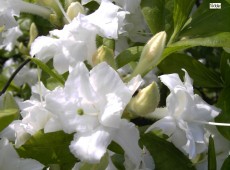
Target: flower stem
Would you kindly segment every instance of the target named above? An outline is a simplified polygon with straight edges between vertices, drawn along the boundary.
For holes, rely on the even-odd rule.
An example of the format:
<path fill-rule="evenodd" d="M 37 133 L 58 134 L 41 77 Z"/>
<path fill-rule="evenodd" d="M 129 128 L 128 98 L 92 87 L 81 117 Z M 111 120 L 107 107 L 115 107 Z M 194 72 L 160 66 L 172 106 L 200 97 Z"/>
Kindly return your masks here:
<path fill-rule="evenodd" d="M 45 7 L 43 7 L 39 5 L 34 4 L 25 2 L 23 1 L 16 1 L 15 4 L 16 2 L 21 12 L 29 13 L 37 15 L 42 17 L 46 19 L 49 19 L 50 15 L 52 12 L 51 10 Z"/>
<path fill-rule="evenodd" d="M 26 59 L 13 73 L 5 85 L 0 93 L 0 96 L 4 94 L 9 86 L 10 86 L 10 84 L 15 77 L 18 73 L 25 65 L 31 61 L 30 57 L 29 59 Z"/>

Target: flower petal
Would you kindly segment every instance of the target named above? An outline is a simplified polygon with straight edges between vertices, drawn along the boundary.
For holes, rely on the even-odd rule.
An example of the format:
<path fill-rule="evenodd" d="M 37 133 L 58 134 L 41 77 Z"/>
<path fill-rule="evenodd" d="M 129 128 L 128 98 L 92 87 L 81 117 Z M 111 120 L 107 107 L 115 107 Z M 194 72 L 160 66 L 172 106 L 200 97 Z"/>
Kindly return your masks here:
<path fill-rule="evenodd" d="M 168 134 L 166 135 L 171 136 L 172 132 L 173 134 L 176 129 L 176 123 L 174 119 L 170 116 L 167 116 L 159 120 L 149 127 L 146 131 L 146 133 L 147 133 L 153 130 L 154 129 L 158 129 L 163 131 L 163 133 Z"/>
<path fill-rule="evenodd" d="M 90 82 L 97 93 L 103 96 L 106 96 L 106 94 L 113 93 L 114 93 L 121 98 L 123 103 L 125 107 L 127 103 L 128 103 L 132 96 L 132 94 L 130 91 L 123 82 L 116 71 L 111 68 L 107 63 L 103 62 L 94 67 L 90 72 Z"/>
<path fill-rule="evenodd" d="M 99 163 L 101 158 L 105 154 L 107 147 L 110 143 L 112 139 L 111 137 L 111 133 L 110 132 L 106 130 L 101 126 L 102 127 L 99 127 L 93 131 L 90 131 L 86 133 L 77 133 L 74 135 L 74 139 L 71 143 L 69 147 L 71 152 L 78 158 L 82 161 L 86 161 L 90 163 Z"/>
<path fill-rule="evenodd" d="M 182 86 L 182 87 L 184 86 L 179 76 L 177 75 L 179 74 L 167 74 L 169 75 L 165 75 L 159 76 L 159 77 L 163 84 L 164 83 L 170 90 L 171 91 L 173 91 L 176 86 Z"/>
<path fill-rule="evenodd" d="M 117 143 L 124 149 L 125 153 L 128 157 L 135 165 L 137 167 L 139 166 L 141 159 L 141 157 L 142 151 L 138 144 L 139 138 L 140 138 L 139 133 L 139 132 L 133 123 L 128 122 L 127 120 L 123 119 L 121 122 L 120 127 L 113 139 L 116 143 Z"/>

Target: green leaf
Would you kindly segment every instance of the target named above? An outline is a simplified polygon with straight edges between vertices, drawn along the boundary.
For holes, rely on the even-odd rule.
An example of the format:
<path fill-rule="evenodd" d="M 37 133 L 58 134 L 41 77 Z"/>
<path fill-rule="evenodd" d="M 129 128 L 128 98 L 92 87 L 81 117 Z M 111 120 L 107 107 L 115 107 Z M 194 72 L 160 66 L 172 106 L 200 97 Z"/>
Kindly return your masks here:
<path fill-rule="evenodd" d="M 183 78 L 184 72 L 180 69 L 184 68 L 188 73 L 193 80 L 195 85 L 202 87 L 214 88 L 218 88 L 223 86 L 221 82 L 219 74 L 207 68 L 201 63 L 195 59 L 189 56 L 184 54 L 174 53 L 169 56 L 162 61 L 158 66 L 158 67 L 164 74 L 177 73 Z"/>
<path fill-rule="evenodd" d="M 0 131 L 1 131 L 9 125 L 13 120 L 17 118 L 19 114 L 19 110 L 17 109 L 3 109 L 5 110 L 0 110 Z"/>
<path fill-rule="evenodd" d="M 167 46 L 163 52 L 161 59 L 160 59 L 158 64 L 171 54 L 175 52 L 184 50 L 192 47 L 199 46 L 216 47 L 224 47 L 229 48 L 230 46 L 230 33 L 228 32 L 225 32 L 214 35 L 210 36 L 211 37 L 199 38 L 187 39 L 181 40 Z"/>
<path fill-rule="evenodd" d="M 115 167 L 119 170 L 125 170 L 124 163 L 125 160 L 124 155 L 116 154 L 114 154 L 111 158 L 112 161 Z"/>
<path fill-rule="evenodd" d="M 222 53 L 220 68 L 222 77 L 222 78 L 224 81 L 225 86 L 230 86 L 230 75 L 229 77 L 230 73 L 230 54 L 225 52 Z"/>
<path fill-rule="evenodd" d="M 2 90 L 7 82 L 8 80 L 5 76 L 1 75 L 0 76 L 0 90 Z M 17 91 L 20 89 L 15 85 L 13 85 L 15 84 L 11 82 L 11 83 L 7 89 L 9 91 Z"/>
<path fill-rule="evenodd" d="M 169 45 L 168 47 L 183 47 L 182 49 L 190 48 L 196 46 L 200 46 L 217 47 L 230 47 L 230 32 L 223 32 L 214 35 L 202 38 L 184 39 Z"/>
<path fill-rule="evenodd" d="M 31 58 L 32 61 L 44 71 L 54 78 L 58 81 L 63 85 L 64 85 L 65 81 L 63 77 L 58 74 L 50 69 L 48 66 L 38 59 L 34 58 Z"/>
<path fill-rule="evenodd" d="M 230 168 L 230 156 L 228 156 L 225 160 L 221 168 L 221 170 L 229 170 Z"/>
<path fill-rule="evenodd" d="M 18 109 L 19 111 L 19 108 L 14 98 L 10 93 L 6 92 L 3 96 L 3 107 L 1 108 L 0 109 Z"/>
<path fill-rule="evenodd" d="M 213 138 L 210 136 L 209 139 L 208 155 L 208 170 L 216 170 L 217 165 L 216 164 L 216 160 L 215 147 Z"/>
<path fill-rule="evenodd" d="M 67 134 L 62 131 L 55 132 L 49 133 L 44 133 L 43 131 L 39 131 L 27 141 L 24 145 L 17 149 L 18 154 L 19 153 L 20 157 L 26 158 L 30 158 L 38 160 L 38 161 L 47 166 L 50 164 L 59 164 L 61 168 L 61 169 L 65 169 L 67 170 L 71 169 L 78 160 L 70 153 L 69 146 L 73 138 L 73 134 Z"/>
<path fill-rule="evenodd" d="M 108 165 L 108 154 L 106 154 L 101 158 L 100 163 L 96 164 L 90 164 L 85 162 L 81 164 L 80 168 L 78 169 L 81 170 L 102 170 L 106 169 L 106 168 Z"/>
<path fill-rule="evenodd" d="M 115 153 L 119 154 L 124 155 L 124 151 L 121 146 L 116 143 L 113 141 L 112 141 L 108 147 L 109 150 Z"/>
<path fill-rule="evenodd" d="M 206 36 L 222 32 L 230 32 L 230 26 L 229 28 L 230 22 L 230 11 L 230 4 L 227 2 L 223 0 L 205 0 L 196 11 L 192 16 L 191 22 L 183 29 L 181 33 L 181 37 L 186 36 L 193 37 L 202 36 Z M 215 9 L 217 10 L 209 9 L 209 3 L 221 3 L 221 9 Z"/>
<path fill-rule="evenodd" d="M 171 0 L 142 0 L 141 2 L 141 6 L 142 12 L 146 22 L 150 29 L 153 34 L 155 34 L 161 31 L 166 31 L 168 36 L 171 33 L 173 29 L 173 1 Z"/>
<path fill-rule="evenodd" d="M 140 141 L 141 141 L 142 144 L 145 145 L 148 150 L 152 156 L 154 160 L 155 164 L 155 169 L 160 170 L 195 170 L 192 163 L 191 162 L 184 154 L 175 147 L 172 143 L 168 142 L 165 140 L 158 137 L 152 133 L 147 133 L 142 136 Z"/>
<path fill-rule="evenodd" d="M 217 106 L 217 107 L 221 109 L 221 112 L 215 119 L 216 122 L 226 123 L 230 123 L 230 87 L 227 87 L 222 90 L 218 99 Z M 218 126 L 217 127 L 217 128 L 222 135 L 229 140 L 230 140 L 230 127 Z"/>
<path fill-rule="evenodd" d="M 122 52 L 116 57 L 116 61 L 118 68 L 120 68 L 125 65 L 132 61 L 138 61 L 140 57 L 141 53 L 143 49 L 143 46 L 134 46 L 136 47 L 132 47 L 127 49 Z"/>
<path fill-rule="evenodd" d="M 188 18 L 193 6 L 194 6 L 195 0 L 174 0 L 174 8 L 173 13 L 174 27 L 174 31 L 172 37 L 170 38 L 170 42 L 174 40 L 177 36 L 180 30 L 181 30 Z"/>

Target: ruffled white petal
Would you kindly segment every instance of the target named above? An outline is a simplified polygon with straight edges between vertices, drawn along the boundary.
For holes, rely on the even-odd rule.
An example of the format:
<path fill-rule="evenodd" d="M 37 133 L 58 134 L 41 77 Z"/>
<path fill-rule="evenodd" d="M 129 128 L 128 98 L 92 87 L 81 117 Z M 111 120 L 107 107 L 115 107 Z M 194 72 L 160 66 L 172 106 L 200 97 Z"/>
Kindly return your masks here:
<path fill-rule="evenodd" d="M 184 86 L 178 75 L 179 74 L 168 74 L 170 75 L 165 75 L 159 76 L 159 77 L 163 84 L 164 83 L 170 90 L 171 91 L 175 89 L 173 88 L 176 88 L 178 86 L 182 86 L 182 87 Z"/>
<path fill-rule="evenodd" d="M 118 131 L 113 140 L 117 143 L 124 149 L 125 153 L 132 162 L 133 163 L 135 164 L 135 167 L 138 167 L 140 163 L 141 159 L 142 150 L 140 148 L 138 144 L 139 138 L 139 131 L 136 129 L 134 124 L 129 122 L 128 121 L 123 119 L 121 122 L 120 127 Z"/>
<path fill-rule="evenodd" d="M 107 147 L 110 143 L 112 139 L 111 133 L 103 128 L 101 125 L 100 127 L 99 127 L 93 131 L 91 131 L 84 133 L 77 133 L 74 135 L 74 139 L 71 143 L 69 147 L 71 152 L 78 158 L 82 161 L 86 161 L 90 163 L 99 163 L 101 158 L 105 154 Z"/>

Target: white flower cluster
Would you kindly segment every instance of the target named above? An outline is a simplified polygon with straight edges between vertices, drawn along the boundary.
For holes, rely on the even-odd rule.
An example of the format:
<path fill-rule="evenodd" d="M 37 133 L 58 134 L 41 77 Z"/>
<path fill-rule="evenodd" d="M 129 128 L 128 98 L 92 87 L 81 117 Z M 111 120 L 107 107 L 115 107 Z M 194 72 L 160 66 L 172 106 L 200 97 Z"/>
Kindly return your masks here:
<path fill-rule="evenodd" d="M 98 35 L 104 38 L 113 39 L 119 48 L 121 42 L 127 45 L 127 37 L 133 41 L 146 42 L 146 36 L 137 35 L 139 31 L 148 31 L 142 17 L 140 9 L 140 0 L 97 0 L 100 6 L 96 11 L 88 15 L 79 13 L 67 24 L 60 30 L 56 29 L 49 32 L 49 35 L 37 37 L 31 46 L 30 55 L 46 63 L 51 59 L 54 69 L 60 74 L 68 73 L 68 77 L 63 86 L 59 86 L 52 90 L 48 90 L 36 76 L 41 74 L 35 69 L 29 69 L 26 65 L 16 77 L 15 82 L 19 87 L 26 82 L 31 86 L 32 92 L 30 99 L 18 102 L 20 109 L 20 119 L 13 121 L 10 125 L 0 132 L 0 170 L 7 170 L 11 169 L 36 170 L 46 167 L 36 160 L 20 158 L 14 149 L 23 146 L 31 137 L 41 130 L 45 133 L 63 131 L 67 134 L 75 134 L 69 145 L 69 151 L 81 161 L 76 163 L 73 169 L 79 169 L 84 162 L 95 164 L 99 163 L 105 154 L 114 155 L 108 148 L 112 141 L 121 146 L 124 151 L 124 165 L 126 169 L 146 170 L 154 168 L 154 162 L 147 149 L 139 145 L 140 133 L 137 127 L 125 117 L 128 105 L 135 94 L 143 85 L 144 80 L 138 75 L 124 81 L 114 68 L 104 61 L 93 67 L 93 56 L 97 51 L 96 39 Z M 222 137 L 217 130 L 206 125 L 219 115 L 220 109 L 208 104 L 198 95 L 194 93 L 192 81 L 185 69 L 185 76 L 183 83 L 177 74 L 171 74 L 159 76 L 161 82 L 169 88 L 170 92 L 166 100 L 166 108 L 156 108 L 144 116 L 159 119 L 148 128 L 145 133 L 156 130 L 160 130 L 168 136 L 167 140 L 171 142 L 180 150 L 192 160 L 201 154 L 206 154 L 208 149 L 208 135 L 213 135 L 217 143 L 225 143 L 226 148 L 229 148 L 229 142 Z M 11 51 L 17 43 L 18 37 L 22 35 L 15 19 L 22 12 L 28 12 L 23 5 L 30 4 L 19 0 L 0 0 L 0 25 L 3 29 L 0 39 L 0 48 Z M 166 39 L 166 33 L 160 33 L 157 41 L 160 46 L 164 46 Z M 160 56 L 164 47 L 154 46 L 158 48 L 147 48 L 146 56 L 151 51 L 162 49 L 158 52 Z M 43 14 L 43 18 L 50 13 L 47 8 L 36 6 Z M 116 168 L 110 158 L 106 170 L 112 170 Z M 220 156 L 225 155 L 228 150 L 219 147 Z M 10 60 L 5 64 L 4 68 L 10 67 L 14 61 Z M 81 0 L 82 5 L 88 4 L 89 0 Z M 157 75 L 149 75 L 151 80 Z M 150 91 L 157 86 L 149 86 Z M 93 69 L 88 68 L 85 63 L 89 64 Z M 119 53 L 120 49 L 115 48 L 115 52 Z M 3 102 L 1 95 L 0 108 Z M 157 104 L 160 99 L 154 99 Z M 12 73 L 16 69 L 7 72 Z M 14 142 L 14 146 L 9 141 Z M 198 166 L 202 168 L 203 164 Z M 158 92 L 156 88 L 154 92 Z"/>

